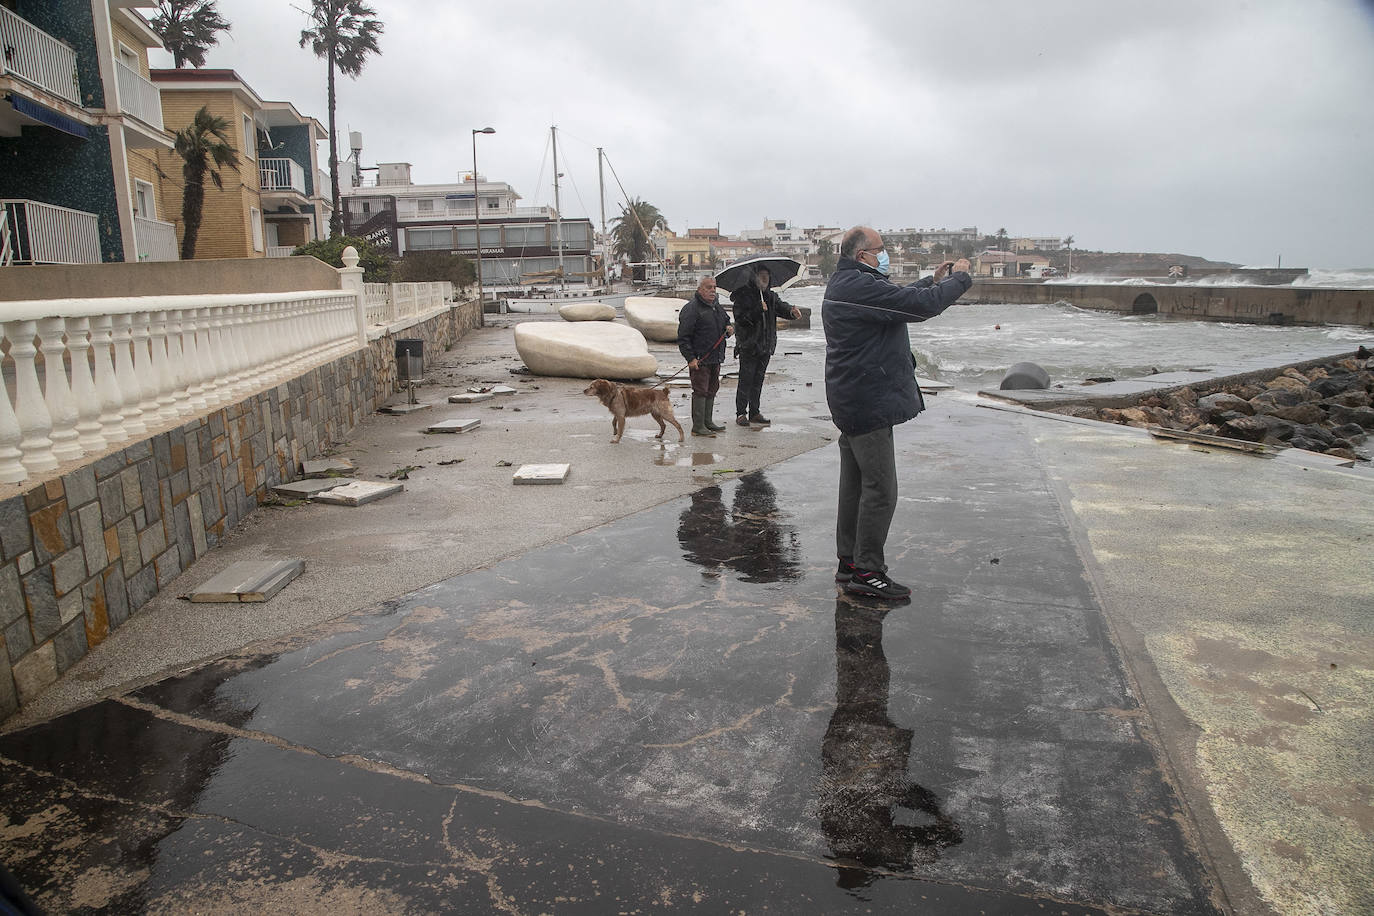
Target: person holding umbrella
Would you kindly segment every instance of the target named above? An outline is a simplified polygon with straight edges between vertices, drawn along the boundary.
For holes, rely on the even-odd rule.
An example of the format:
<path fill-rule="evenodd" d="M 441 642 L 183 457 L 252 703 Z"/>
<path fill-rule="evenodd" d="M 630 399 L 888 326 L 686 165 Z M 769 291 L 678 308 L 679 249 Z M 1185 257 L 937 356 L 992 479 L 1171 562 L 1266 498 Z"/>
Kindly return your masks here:
<path fill-rule="evenodd" d="M 680 353 L 687 361 L 692 390 L 692 435 L 713 437 L 727 428 L 722 425 L 716 425 L 713 416 L 714 401 L 720 385 L 720 367 L 725 358 L 725 340 L 732 332 L 728 314 L 718 300 L 716 280 L 708 275 L 701 280 L 693 297 L 679 310 L 678 343 Z"/>
<path fill-rule="evenodd" d="M 748 282 L 730 293 L 737 333 L 735 351 L 740 363 L 736 399 L 737 425 L 767 425 L 771 422 L 760 413 L 761 392 L 768 363 L 776 348 L 777 336 L 777 320 L 780 316 L 796 320 L 801 317 L 800 311 L 782 300 L 771 288 L 772 272 L 768 265 L 760 264 L 753 268 Z"/>

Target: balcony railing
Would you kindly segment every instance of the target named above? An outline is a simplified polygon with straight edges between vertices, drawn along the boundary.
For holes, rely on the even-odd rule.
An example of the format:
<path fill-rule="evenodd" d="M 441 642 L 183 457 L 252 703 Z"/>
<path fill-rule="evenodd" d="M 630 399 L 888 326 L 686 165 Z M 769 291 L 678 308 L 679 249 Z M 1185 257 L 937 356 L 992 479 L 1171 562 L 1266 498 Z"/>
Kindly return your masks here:
<path fill-rule="evenodd" d="M 306 194 L 304 169 L 297 163 L 289 158 L 263 158 L 259 160 L 260 174 L 260 191 L 294 191 L 302 195 Z"/>
<path fill-rule="evenodd" d="M 471 201 L 447 201 L 447 206 L 437 206 L 431 210 L 420 210 L 416 201 L 398 201 L 397 210 L 398 218 L 404 220 L 415 220 L 434 219 L 467 221 L 473 219 L 474 210 Z M 492 208 L 488 207 L 481 210 L 482 221 L 512 217 L 544 217 L 554 219 L 552 207 L 504 207 Z"/>
<path fill-rule="evenodd" d="M 15 262 L 34 264 L 65 264 L 100 263 L 101 255 L 98 232 L 98 217 L 94 214 L 30 200 L 2 199 L 0 203 L 4 207 L 10 228 L 12 257 Z"/>
<path fill-rule="evenodd" d="M 115 61 L 115 67 L 120 100 L 120 110 L 137 118 L 160 132 L 164 128 L 160 92 L 158 88 L 134 69 L 119 61 Z"/>
<path fill-rule="evenodd" d="M 0 267 L 8 266 L 12 260 L 11 238 L 9 224 L 8 211 L 6 207 L 0 206 Z"/>
<path fill-rule="evenodd" d="M 356 350 L 360 345 L 360 293 L 346 289 L 301 292 L 134 297 L 76 300 L 23 301 L 6 303 L 0 338 L 9 354 L 13 369 L 0 374 L 0 482 L 16 483 L 85 455 L 98 455 L 116 442 L 145 437 L 277 385 L 321 363 Z M 54 316 L 54 308 L 66 309 L 66 316 Z"/>
<path fill-rule="evenodd" d="M 266 253 L 266 257 L 271 258 L 284 258 L 292 256 L 297 246 L 290 245 L 282 246 L 267 246 Z"/>
<path fill-rule="evenodd" d="M 10 10 L 0 6 L 0 45 L 3 49 L 0 59 L 0 74 L 9 73 L 76 105 L 81 105 L 75 51 Z"/>
<path fill-rule="evenodd" d="M 134 221 L 138 261 L 177 261 L 179 257 L 175 228 L 172 223 L 135 216 Z"/>

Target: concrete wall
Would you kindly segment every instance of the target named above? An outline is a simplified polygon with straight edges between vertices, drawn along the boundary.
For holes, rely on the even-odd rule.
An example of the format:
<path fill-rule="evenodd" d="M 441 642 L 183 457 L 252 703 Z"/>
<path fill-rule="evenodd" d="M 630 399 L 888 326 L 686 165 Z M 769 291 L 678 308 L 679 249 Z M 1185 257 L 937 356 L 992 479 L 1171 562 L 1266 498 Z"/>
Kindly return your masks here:
<path fill-rule="evenodd" d="M 394 337 L 425 339 L 426 353 L 444 350 L 481 318 L 476 302 L 468 302 L 312 370 L 291 381 L 137 443 L 19 485 L 0 485 L 0 721 L 9 716 L 60 676 L 221 539 L 268 495 L 272 486 L 299 476 L 300 461 L 319 456 L 395 393 Z"/>
<path fill-rule="evenodd" d="M 1245 286 L 1203 286 L 1180 284 L 1084 284 L 978 280 L 961 301 L 1042 304 L 1065 302 L 1077 307 L 1130 313 L 1142 312 L 1188 318 L 1260 323 L 1338 324 L 1374 327 L 1374 290 Z"/>
<path fill-rule="evenodd" d="M 339 288 L 339 277 L 336 269 L 314 258 L 300 257 L 265 259 L 235 259 L 63 266 L 12 266 L 0 272 L 0 302 L 31 299 L 124 297 L 131 296 L 220 293 L 284 292 Z M 5 310 L 0 303 L 0 319 Z"/>

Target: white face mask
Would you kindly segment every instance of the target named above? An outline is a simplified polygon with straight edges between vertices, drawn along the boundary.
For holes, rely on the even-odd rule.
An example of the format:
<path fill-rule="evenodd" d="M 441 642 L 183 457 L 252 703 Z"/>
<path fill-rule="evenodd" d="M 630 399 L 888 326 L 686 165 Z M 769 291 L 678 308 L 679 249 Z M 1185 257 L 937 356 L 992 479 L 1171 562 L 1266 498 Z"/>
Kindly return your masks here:
<path fill-rule="evenodd" d="M 877 253 L 877 270 L 885 276 L 889 274 L 890 268 L 890 261 L 889 256 L 884 248 Z"/>

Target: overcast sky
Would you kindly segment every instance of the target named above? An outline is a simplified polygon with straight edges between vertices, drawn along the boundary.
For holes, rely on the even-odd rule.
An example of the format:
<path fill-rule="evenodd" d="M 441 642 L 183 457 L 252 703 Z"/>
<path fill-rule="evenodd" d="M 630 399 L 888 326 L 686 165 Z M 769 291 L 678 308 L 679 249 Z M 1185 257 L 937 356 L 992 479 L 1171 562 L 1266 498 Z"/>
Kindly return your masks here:
<path fill-rule="evenodd" d="M 409 161 L 417 183 L 447 183 L 472 166 L 471 128 L 493 126 L 498 133 L 477 138 L 480 171 L 515 186 L 527 205 L 553 202 L 547 128 L 558 124 L 564 214 L 600 221 L 595 148 L 603 146 L 627 193 L 657 205 L 674 230 L 716 225 L 729 234 L 781 217 L 803 226 L 962 227 L 1021 235 L 1073 236 L 1087 250 L 1177 252 L 1257 266 L 1374 267 L 1374 2 L 1370 0 L 1160 0 L 1150 3 L 1055 0 L 933 4 L 896 0 L 843 4 L 779 0 L 678 3 L 507 0 L 499 4 L 370 0 L 386 30 L 359 79 L 339 80 L 338 127 L 344 149 L 349 129 L 364 133 L 363 163 Z M 309 0 L 218 0 L 233 29 L 207 57 L 207 67 L 232 68 L 265 99 L 287 100 L 327 125 L 324 64 L 297 43 Z M 608 170 L 606 204 L 608 221 L 624 201 Z M 170 66 L 170 55 L 154 51 L 153 66 Z"/>

